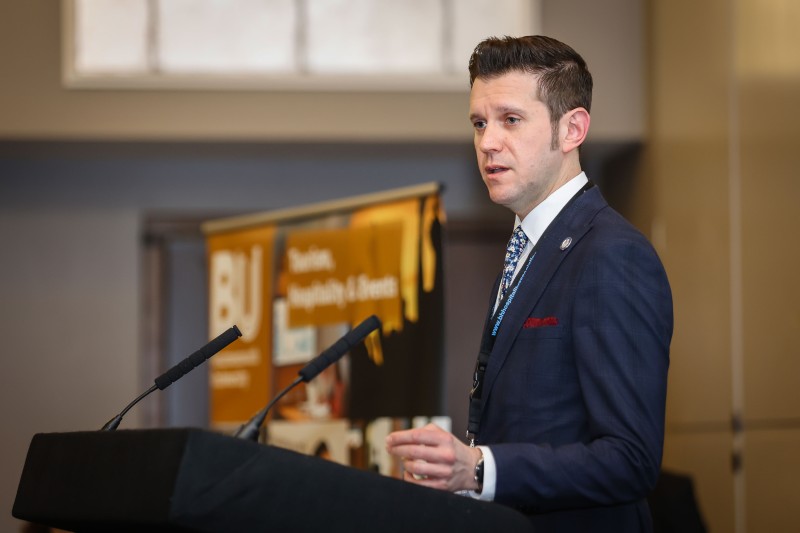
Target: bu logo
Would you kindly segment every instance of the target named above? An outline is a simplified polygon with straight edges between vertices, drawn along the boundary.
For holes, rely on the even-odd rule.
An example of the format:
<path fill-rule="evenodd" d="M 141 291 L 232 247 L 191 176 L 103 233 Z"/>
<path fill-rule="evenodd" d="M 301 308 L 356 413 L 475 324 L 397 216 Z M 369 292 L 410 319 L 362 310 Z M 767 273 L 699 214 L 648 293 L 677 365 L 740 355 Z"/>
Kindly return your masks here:
<path fill-rule="evenodd" d="M 252 245 L 249 254 L 239 251 L 223 250 L 212 253 L 210 260 L 210 332 L 223 331 L 232 324 L 237 324 L 242 332 L 242 340 L 251 342 L 257 338 L 261 324 L 262 310 L 263 253 L 261 245 Z"/>

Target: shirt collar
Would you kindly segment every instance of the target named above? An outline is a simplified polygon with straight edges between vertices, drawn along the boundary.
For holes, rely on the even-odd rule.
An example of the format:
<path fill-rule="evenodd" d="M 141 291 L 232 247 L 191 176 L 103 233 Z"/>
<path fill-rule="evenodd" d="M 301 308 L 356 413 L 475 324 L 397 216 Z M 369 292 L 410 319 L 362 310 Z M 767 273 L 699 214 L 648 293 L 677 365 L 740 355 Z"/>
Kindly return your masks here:
<path fill-rule="evenodd" d="M 529 247 L 535 245 L 546 229 L 570 200 L 589 180 L 584 172 L 582 172 L 552 193 L 538 205 L 521 221 L 518 216 L 515 219 L 515 227 L 521 224 L 523 230 L 528 237 L 529 241 Z"/>

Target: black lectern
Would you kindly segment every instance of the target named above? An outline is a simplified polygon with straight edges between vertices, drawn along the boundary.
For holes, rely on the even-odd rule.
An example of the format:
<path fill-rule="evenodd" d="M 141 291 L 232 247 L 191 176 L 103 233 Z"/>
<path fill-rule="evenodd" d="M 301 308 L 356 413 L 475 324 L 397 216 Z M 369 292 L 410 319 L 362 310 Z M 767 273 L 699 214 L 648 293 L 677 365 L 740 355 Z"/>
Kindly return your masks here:
<path fill-rule="evenodd" d="M 229 532 L 352 531 L 387 532 L 430 531 L 484 532 L 489 531 L 533 531 L 527 517 L 509 508 L 417 486 L 405 482 L 285 450 L 196 429 L 172 429 L 36 434 L 31 442 L 12 513 L 18 518 L 76 532 Z"/>

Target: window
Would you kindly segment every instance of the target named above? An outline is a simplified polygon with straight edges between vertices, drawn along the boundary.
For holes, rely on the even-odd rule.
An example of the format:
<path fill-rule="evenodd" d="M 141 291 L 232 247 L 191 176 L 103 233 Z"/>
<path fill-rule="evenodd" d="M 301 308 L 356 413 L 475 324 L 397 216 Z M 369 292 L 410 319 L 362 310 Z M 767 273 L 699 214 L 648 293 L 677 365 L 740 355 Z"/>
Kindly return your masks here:
<path fill-rule="evenodd" d="M 517 35 L 538 33 L 540 13 L 539 0 L 64 0 L 65 31 L 64 80 L 71 88 L 174 88 L 347 90 L 467 90 L 467 59 L 476 43 L 489 35 Z"/>

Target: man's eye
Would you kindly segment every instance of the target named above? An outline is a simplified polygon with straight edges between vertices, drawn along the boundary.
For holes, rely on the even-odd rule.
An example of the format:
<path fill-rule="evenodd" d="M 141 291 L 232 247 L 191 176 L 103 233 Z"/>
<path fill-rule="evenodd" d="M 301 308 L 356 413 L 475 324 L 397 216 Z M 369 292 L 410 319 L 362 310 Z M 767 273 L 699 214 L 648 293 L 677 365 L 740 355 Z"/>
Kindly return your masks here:
<path fill-rule="evenodd" d="M 480 121 L 474 121 L 473 123 L 473 127 L 476 129 L 484 129 L 486 125 L 486 123 L 487 122 L 483 121 L 478 120 Z"/>
<path fill-rule="evenodd" d="M 506 123 L 511 124 L 516 124 L 520 122 L 520 119 L 517 117 L 509 117 L 506 119 Z"/>

